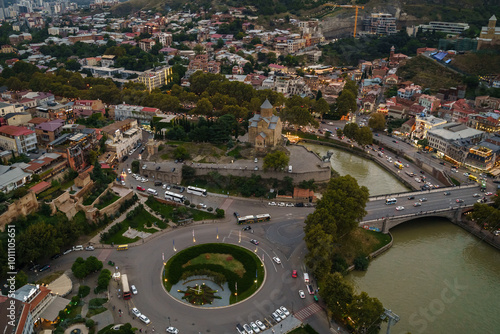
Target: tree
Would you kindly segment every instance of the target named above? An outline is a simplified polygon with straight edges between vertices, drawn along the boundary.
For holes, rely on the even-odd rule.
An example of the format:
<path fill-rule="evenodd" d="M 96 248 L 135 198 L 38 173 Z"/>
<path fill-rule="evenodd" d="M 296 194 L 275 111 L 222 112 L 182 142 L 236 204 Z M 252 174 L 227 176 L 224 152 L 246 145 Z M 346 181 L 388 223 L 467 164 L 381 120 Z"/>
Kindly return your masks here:
<path fill-rule="evenodd" d="M 328 112 L 330 108 L 329 104 L 327 103 L 325 99 L 321 98 L 319 98 L 314 102 L 314 106 L 313 108 L 320 116 L 322 118 L 324 114 L 328 113 Z"/>
<path fill-rule="evenodd" d="M 91 256 L 85 261 L 85 265 L 89 273 L 96 272 L 102 269 L 103 265 L 104 264 L 95 257 L 96 256 Z"/>
<path fill-rule="evenodd" d="M 66 69 L 68 69 L 70 71 L 77 71 L 81 69 L 81 65 L 74 59 L 69 59 L 65 64 Z"/>
<path fill-rule="evenodd" d="M 368 121 L 368 126 L 374 131 L 381 131 L 385 129 L 385 117 L 383 114 L 379 113 L 373 113 L 370 117 Z"/>
<path fill-rule="evenodd" d="M 361 127 L 356 133 L 355 139 L 357 143 L 361 146 L 370 145 L 373 143 L 373 134 L 369 127 L 364 126 L 366 127 Z"/>
<path fill-rule="evenodd" d="M 316 97 L 316 101 L 317 100 L 321 99 L 323 95 L 321 90 L 318 90 Z"/>
<path fill-rule="evenodd" d="M 327 234 L 323 229 L 320 224 L 316 224 L 309 229 L 308 232 L 304 238 L 309 251 L 306 255 L 306 264 L 312 271 L 316 277 L 324 277 L 331 271 L 332 265 L 332 261 L 334 253 L 333 238 L 332 234 Z"/>
<path fill-rule="evenodd" d="M 380 333 L 378 328 L 382 321 L 381 315 L 384 313 L 384 308 L 381 302 L 376 298 L 372 298 L 364 291 L 358 295 L 354 296 L 353 300 L 348 306 L 348 313 L 358 333 Z"/>
<path fill-rule="evenodd" d="M 178 146 L 174 151 L 173 153 L 175 158 L 178 159 L 189 159 L 190 156 L 188 151 L 187 150 L 184 146 Z"/>
<path fill-rule="evenodd" d="M 197 103 L 197 107 L 193 111 L 197 114 L 203 115 L 212 116 L 213 112 L 213 106 L 209 99 L 205 98 L 201 98 Z"/>
<path fill-rule="evenodd" d="M 269 153 L 265 156 L 263 166 L 264 170 L 267 170 L 272 169 L 276 171 L 283 170 L 287 167 L 289 162 L 289 158 L 284 152 L 280 151 L 274 151 L 276 152 Z"/>
<path fill-rule="evenodd" d="M 352 302 L 354 298 L 354 289 L 350 282 L 345 280 L 339 272 L 327 274 L 323 279 L 324 284 L 322 288 L 319 292 L 320 295 L 325 302 L 329 309 L 333 314 L 334 318 L 338 319 L 342 319 L 344 315 L 347 311 L 348 307 Z"/>
<path fill-rule="evenodd" d="M 428 146 L 428 139 L 426 138 L 422 139 L 417 141 L 417 145 L 424 148 Z"/>
<path fill-rule="evenodd" d="M 347 90 L 351 92 L 352 92 L 355 97 L 358 95 L 358 87 L 355 82 L 349 79 L 347 79 L 342 92 L 346 91 Z"/>
<path fill-rule="evenodd" d="M 23 270 L 19 271 L 15 277 L 15 285 L 16 289 L 18 289 L 22 287 L 28 283 L 28 277 L 27 275 Z"/>
<path fill-rule="evenodd" d="M 343 130 L 340 128 L 339 127 L 336 131 L 337 135 L 338 138 L 342 138 L 344 135 Z"/>
<path fill-rule="evenodd" d="M 62 239 L 59 239 L 57 231 L 55 227 L 44 222 L 38 222 L 29 226 L 24 233 L 19 234 L 18 246 L 17 250 L 19 255 L 19 263 L 29 263 L 43 257 L 50 256 L 60 251 L 59 247 L 62 243 Z"/>
<path fill-rule="evenodd" d="M 198 55 L 203 54 L 204 52 L 204 47 L 200 44 L 196 44 L 193 49 L 194 52 L 195 50 L 195 54 Z"/>
<path fill-rule="evenodd" d="M 131 169 L 133 173 L 138 173 L 140 168 L 140 162 L 136 160 L 134 160 L 131 165 Z"/>
<path fill-rule="evenodd" d="M 341 116 L 345 116 L 349 113 L 357 111 L 356 96 L 350 90 L 346 90 L 344 89 L 341 93 L 337 100 L 337 111 Z"/>
<path fill-rule="evenodd" d="M 345 136 L 350 139 L 355 139 L 359 130 L 359 126 L 355 123 L 349 123 L 345 125 L 343 131 Z"/>

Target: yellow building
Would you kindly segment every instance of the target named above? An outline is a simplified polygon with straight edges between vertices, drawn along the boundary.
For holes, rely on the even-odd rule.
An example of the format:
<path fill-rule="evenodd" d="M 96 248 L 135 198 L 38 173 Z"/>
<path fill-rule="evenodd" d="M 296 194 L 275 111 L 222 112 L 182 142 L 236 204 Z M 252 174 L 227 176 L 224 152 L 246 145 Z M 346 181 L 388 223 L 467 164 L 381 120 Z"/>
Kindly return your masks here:
<path fill-rule="evenodd" d="M 151 91 L 156 88 L 160 88 L 161 86 L 165 85 L 170 81 L 170 77 L 172 74 L 172 67 L 165 67 L 161 69 L 156 71 L 155 70 L 151 70 L 143 72 L 136 80 L 139 82 L 144 83 L 147 89 Z"/>
<path fill-rule="evenodd" d="M 480 35 L 478 39 L 478 50 L 482 48 L 496 46 L 500 45 L 500 27 L 496 28 L 496 22 L 497 20 L 494 14 L 489 20 L 487 27 L 482 27 Z"/>
<path fill-rule="evenodd" d="M 267 98 L 263 104 L 262 103 L 260 113 L 253 116 L 249 121 L 249 142 L 257 148 L 275 147 L 281 143 L 282 123 L 279 117 L 273 114 L 274 109 Z"/>

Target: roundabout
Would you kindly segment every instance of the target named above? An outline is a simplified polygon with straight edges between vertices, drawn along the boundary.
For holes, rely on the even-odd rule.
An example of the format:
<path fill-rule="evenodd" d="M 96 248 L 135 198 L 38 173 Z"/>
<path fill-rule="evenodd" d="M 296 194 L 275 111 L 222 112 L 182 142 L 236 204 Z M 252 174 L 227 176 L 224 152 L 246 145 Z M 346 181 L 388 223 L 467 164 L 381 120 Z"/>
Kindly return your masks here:
<path fill-rule="evenodd" d="M 302 259 L 305 254 L 305 243 L 301 240 L 284 253 L 280 250 L 286 246 L 267 239 L 268 230 L 276 223 L 282 226 L 285 222 L 277 219 L 273 222 L 252 225 L 254 233 L 244 232 L 241 227 L 231 221 L 215 224 L 204 224 L 191 228 L 176 229 L 135 247 L 131 247 L 125 252 L 111 252 L 109 259 L 121 265 L 119 271 L 128 275 L 131 283 L 137 286 L 139 293 L 127 301 L 120 300 L 128 310 L 136 307 L 152 321 L 149 327 L 161 328 L 170 325 L 176 327 L 183 333 L 236 333 L 235 327 L 237 323 L 246 324 L 258 319 L 265 322 L 265 318 L 271 321 L 270 314 L 283 305 L 291 311 L 304 309 L 314 303 L 313 298 L 301 299 L 297 291 L 305 289 L 303 279 L 292 277 L 292 270 L 303 271 Z M 164 273 L 165 265 L 183 251 L 195 247 L 204 246 L 208 244 L 221 245 L 235 247 L 251 254 L 258 260 L 262 271 L 262 277 L 258 272 L 258 286 L 245 294 L 240 283 L 237 284 L 238 292 L 235 296 L 236 286 L 226 283 L 231 295 L 231 301 L 225 305 L 216 304 L 220 299 L 214 298 L 211 305 L 193 305 L 179 295 L 173 297 L 171 288 L 168 297 L 165 279 L 170 280 Z M 186 291 L 189 287 L 199 292 L 197 285 L 206 283 L 212 291 L 221 289 L 210 279 L 196 275 L 192 280 L 185 277 L 185 284 L 180 286 L 176 285 L 176 290 Z M 286 226 L 294 230 L 303 225 L 303 218 L 297 213 L 296 218 L 286 217 Z M 327 326 L 327 322 L 322 311 L 311 315 L 307 322 L 318 321 Z M 255 284 L 255 270 L 250 270 L 251 282 Z M 257 247 L 251 243 L 250 239 L 258 239 L 260 243 Z M 292 210 L 303 215 L 305 210 L 291 208 Z M 281 264 L 274 263 L 273 257 L 280 257 Z M 143 325 L 135 320 L 132 325 Z M 214 296 L 222 296 L 218 291 Z M 203 253 L 215 253 L 212 251 Z"/>
<path fill-rule="evenodd" d="M 264 266 L 260 258 L 254 254 L 258 251 L 257 247 L 254 252 L 239 246 L 220 243 L 208 243 L 190 247 L 178 252 L 169 259 L 164 265 L 162 276 L 164 288 L 169 295 L 192 306 L 205 307 L 219 307 L 228 306 L 243 301 L 255 293 L 264 282 L 265 274 Z"/>

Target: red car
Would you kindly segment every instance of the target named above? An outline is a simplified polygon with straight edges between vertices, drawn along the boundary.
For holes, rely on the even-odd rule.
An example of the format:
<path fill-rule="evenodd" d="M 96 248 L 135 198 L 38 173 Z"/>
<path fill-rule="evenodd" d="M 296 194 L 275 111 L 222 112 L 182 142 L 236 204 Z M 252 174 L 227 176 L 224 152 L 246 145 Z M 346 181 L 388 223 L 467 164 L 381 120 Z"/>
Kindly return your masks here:
<path fill-rule="evenodd" d="M 140 191 L 145 191 L 145 188 L 141 187 L 142 186 L 137 186 L 137 188 L 136 189 Z"/>
<path fill-rule="evenodd" d="M 292 272 L 292 276 L 293 278 L 297 278 L 297 270 L 293 270 Z"/>

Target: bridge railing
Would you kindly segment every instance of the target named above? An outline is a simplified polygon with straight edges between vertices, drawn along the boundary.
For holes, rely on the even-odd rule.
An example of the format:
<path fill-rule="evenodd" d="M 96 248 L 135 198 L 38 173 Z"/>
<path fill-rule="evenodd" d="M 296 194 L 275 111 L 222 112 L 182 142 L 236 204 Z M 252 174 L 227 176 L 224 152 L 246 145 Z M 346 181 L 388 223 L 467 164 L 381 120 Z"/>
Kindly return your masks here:
<path fill-rule="evenodd" d="M 479 184 L 474 182 L 475 183 L 470 184 L 457 186 L 453 187 L 446 187 L 428 190 L 426 191 L 420 191 L 404 192 L 384 195 L 369 197 L 369 201 L 375 201 L 390 198 L 394 198 L 405 197 L 413 195 L 420 195 L 428 193 L 433 193 L 453 190 L 470 188 L 479 187 Z"/>
<path fill-rule="evenodd" d="M 421 211 L 421 212 L 402 215 L 390 215 L 375 219 L 368 220 L 359 222 L 359 225 L 364 225 L 369 223 L 378 222 L 385 219 L 406 218 L 412 217 L 425 216 L 431 214 L 439 213 L 456 210 L 459 209 L 466 209 L 471 208 L 474 206 L 472 205 L 465 205 L 461 206 L 458 206 L 450 207 L 442 209 L 426 211 Z"/>

